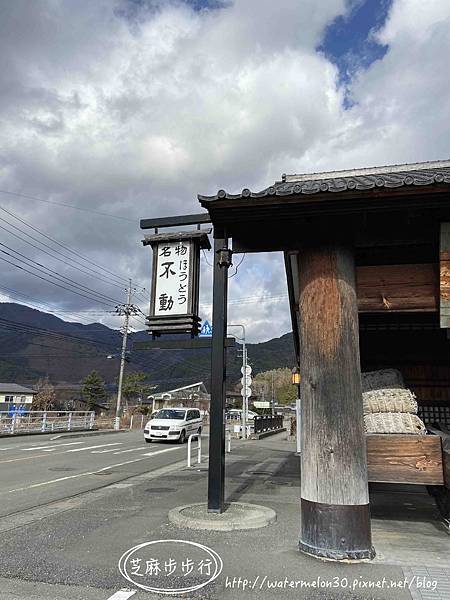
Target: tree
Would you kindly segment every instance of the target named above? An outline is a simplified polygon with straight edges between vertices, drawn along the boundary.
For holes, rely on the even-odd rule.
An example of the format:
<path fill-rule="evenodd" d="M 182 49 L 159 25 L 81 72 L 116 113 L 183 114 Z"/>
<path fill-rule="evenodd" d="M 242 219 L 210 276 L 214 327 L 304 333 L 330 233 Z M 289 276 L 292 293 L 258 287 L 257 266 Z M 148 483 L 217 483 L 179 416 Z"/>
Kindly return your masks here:
<path fill-rule="evenodd" d="M 267 401 L 271 401 L 272 395 L 272 384 L 273 386 L 275 400 L 280 404 L 290 404 L 295 402 L 297 395 L 297 390 L 296 386 L 292 384 L 291 379 L 292 374 L 290 368 L 281 368 L 259 373 L 253 378 L 252 389 Z"/>
<path fill-rule="evenodd" d="M 86 402 L 88 410 L 92 410 L 96 404 L 100 404 L 106 400 L 107 394 L 105 384 L 97 371 L 94 370 L 81 381 L 82 387 L 82 395 Z"/>
<path fill-rule="evenodd" d="M 55 407 L 56 400 L 56 396 L 55 392 L 54 387 L 50 382 L 48 377 L 39 379 L 36 385 L 37 393 L 34 397 L 32 404 L 32 409 L 39 411 L 45 411 L 50 410 Z"/>
<path fill-rule="evenodd" d="M 126 400 L 127 404 L 134 400 L 140 399 L 149 394 L 154 387 L 147 382 L 148 374 L 141 372 L 136 372 L 125 375 L 122 386 L 122 393 Z"/>

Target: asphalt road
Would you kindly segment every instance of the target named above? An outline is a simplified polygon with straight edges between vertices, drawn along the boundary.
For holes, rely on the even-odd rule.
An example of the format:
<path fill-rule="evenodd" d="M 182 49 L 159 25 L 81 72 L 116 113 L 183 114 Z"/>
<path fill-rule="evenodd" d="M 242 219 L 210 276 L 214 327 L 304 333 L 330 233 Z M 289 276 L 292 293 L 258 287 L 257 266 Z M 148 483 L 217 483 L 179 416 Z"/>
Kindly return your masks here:
<path fill-rule="evenodd" d="M 94 435 L 30 436 L 0 439 L 0 518 L 38 507 L 125 480 L 130 477 L 155 470 L 186 459 L 187 446 L 167 442 L 145 443 L 142 431 L 134 431 Z"/>

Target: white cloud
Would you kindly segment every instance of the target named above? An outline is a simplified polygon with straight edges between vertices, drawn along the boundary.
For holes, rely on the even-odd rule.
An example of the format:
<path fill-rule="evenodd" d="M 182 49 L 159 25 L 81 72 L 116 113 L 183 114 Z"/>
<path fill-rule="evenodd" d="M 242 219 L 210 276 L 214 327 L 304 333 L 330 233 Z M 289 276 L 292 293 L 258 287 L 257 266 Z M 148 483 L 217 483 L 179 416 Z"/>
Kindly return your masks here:
<path fill-rule="evenodd" d="M 6 66 L 0 74 L 0 189 L 6 189 L 135 219 L 135 224 L 25 200 L 12 200 L 0 194 L 0 205 L 6 205 L 42 229 L 111 268 L 148 286 L 150 251 L 140 246 L 139 218 L 198 211 L 197 193 L 211 193 L 222 187 L 236 192 L 244 187 L 263 188 L 279 178 L 282 173 L 441 158 L 448 154 L 449 82 L 445 76 L 448 51 L 449 5 L 443 1 L 395 0 L 384 28 L 376 35 L 389 48 L 385 57 L 358 75 L 350 89 L 356 104 L 349 110 L 343 109 L 343 91 L 337 87 L 337 68 L 315 50 L 327 25 L 347 9 L 344 0 L 303 1 L 239 0 L 220 10 L 196 12 L 183 3 L 156 3 L 129 22 L 124 16 L 126 2 L 51 0 L 0 0 L 0 53 Z M 283 265 L 280 256 L 248 256 L 231 282 L 231 299 L 255 294 L 276 295 L 285 292 Z M 272 300 L 264 304 L 230 305 L 233 320 L 247 322 L 252 339 L 267 339 L 291 328 L 285 304 Z M 2 263 L 8 285 L 70 308 L 88 307 L 90 303 L 56 290 Z M 204 270 L 203 302 L 210 302 L 210 271 Z M 1 233 L 0 239 L 26 253 L 26 246 Z M 122 293 L 85 278 L 84 283 L 109 292 Z M 36 260 L 51 260 L 32 252 Z M 78 273 L 65 270 L 78 280 Z"/>

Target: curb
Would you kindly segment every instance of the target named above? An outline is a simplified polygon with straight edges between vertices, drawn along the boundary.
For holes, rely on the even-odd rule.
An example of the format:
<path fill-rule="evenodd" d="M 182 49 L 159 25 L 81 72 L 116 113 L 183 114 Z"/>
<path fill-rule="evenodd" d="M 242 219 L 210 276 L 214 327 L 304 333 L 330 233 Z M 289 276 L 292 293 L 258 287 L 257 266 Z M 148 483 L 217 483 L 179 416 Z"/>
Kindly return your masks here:
<path fill-rule="evenodd" d="M 258 440 L 273 435 L 287 431 L 287 427 L 285 427 L 274 430 L 271 430 L 257 434 L 252 434 L 250 439 Z"/>

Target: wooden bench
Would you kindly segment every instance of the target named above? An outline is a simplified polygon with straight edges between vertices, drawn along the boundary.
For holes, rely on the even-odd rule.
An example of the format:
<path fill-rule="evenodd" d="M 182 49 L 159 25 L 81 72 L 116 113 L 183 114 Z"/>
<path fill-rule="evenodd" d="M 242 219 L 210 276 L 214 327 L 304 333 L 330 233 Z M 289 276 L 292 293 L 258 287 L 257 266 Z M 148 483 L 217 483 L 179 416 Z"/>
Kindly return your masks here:
<path fill-rule="evenodd" d="M 450 434 L 434 428 L 430 428 L 431 435 L 424 436 L 388 434 L 371 434 L 367 436 L 368 478 L 370 482 L 428 485 L 428 490 L 435 499 L 445 523 L 450 527 Z"/>

